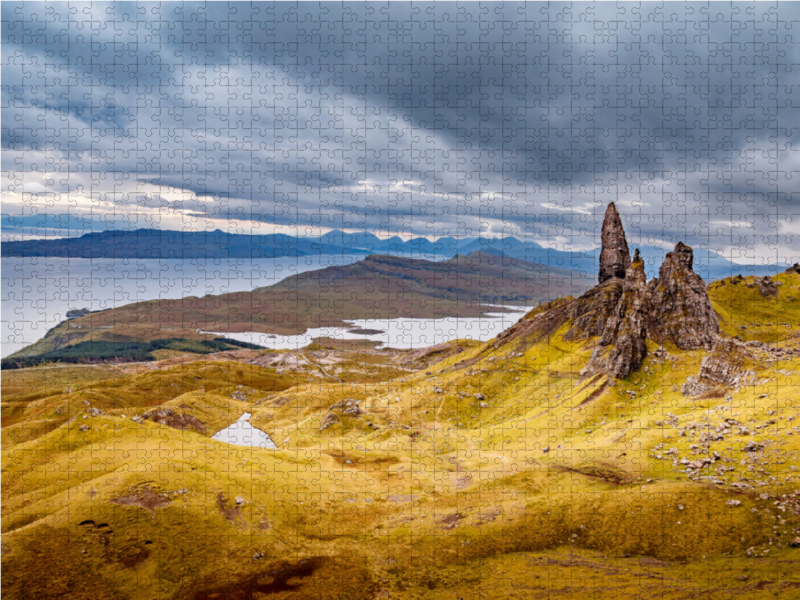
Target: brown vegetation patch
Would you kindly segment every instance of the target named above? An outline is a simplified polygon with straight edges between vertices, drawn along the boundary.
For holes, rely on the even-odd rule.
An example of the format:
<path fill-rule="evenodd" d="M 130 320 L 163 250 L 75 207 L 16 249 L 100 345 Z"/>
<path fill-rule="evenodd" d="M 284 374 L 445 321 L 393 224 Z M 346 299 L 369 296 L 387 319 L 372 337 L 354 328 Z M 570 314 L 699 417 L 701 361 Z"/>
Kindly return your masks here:
<path fill-rule="evenodd" d="M 74 600 L 92 600 L 96 599 L 121 600 L 130 596 L 118 591 L 116 578 L 108 577 L 95 560 L 90 560 L 93 550 L 68 530 L 45 525 L 37 528 L 35 535 L 30 535 L 16 541 L 13 553 L 3 558 L 2 597 L 23 600 L 38 600 L 48 598 L 60 598 Z M 84 548 L 88 553 L 80 552 Z"/>
<path fill-rule="evenodd" d="M 518 338 L 523 338 L 525 345 L 529 343 L 535 343 L 550 336 L 569 320 L 576 301 L 570 297 L 558 299 L 540 306 L 530 312 L 519 322 L 498 335 L 494 344 L 495 349 L 505 345 Z"/>
<path fill-rule="evenodd" d="M 180 430 L 186 430 L 191 427 L 203 433 L 206 431 L 206 426 L 198 419 L 192 415 L 180 414 L 170 407 L 166 407 L 150 411 L 142 415 L 143 418 Z"/>
<path fill-rule="evenodd" d="M 472 476 L 468 475 L 465 475 L 457 478 L 455 483 L 457 489 L 461 489 L 468 486 L 472 481 Z"/>
<path fill-rule="evenodd" d="M 24 515 L 15 521 L 3 527 L 3 533 L 9 533 L 16 530 L 31 524 L 38 520 L 42 515 L 36 513 Z"/>
<path fill-rule="evenodd" d="M 710 390 L 695 397 L 695 400 L 708 400 L 715 399 L 724 398 L 726 393 L 726 389 L 719 387 L 708 389 Z"/>
<path fill-rule="evenodd" d="M 165 494 L 158 493 L 150 487 L 146 486 L 132 494 L 124 496 L 111 500 L 112 503 L 119 504 L 125 506 L 139 506 L 148 510 L 154 515 L 156 510 L 167 506 L 171 503 Z"/>
<path fill-rule="evenodd" d="M 388 495 L 387 498 L 388 501 L 398 503 L 403 503 L 412 502 L 416 500 L 419 496 L 411 494 L 395 494 L 391 495 Z"/>
<path fill-rule="evenodd" d="M 438 522 L 441 527 L 445 529 L 452 529 L 457 527 L 460 521 L 465 518 L 465 515 L 458 513 L 452 513 L 454 514 L 447 515 L 441 518 Z"/>
<path fill-rule="evenodd" d="M 384 455 L 373 456 L 368 454 L 349 454 L 339 450 L 326 452 L 326 453 L 333 458 L 336 463 L 343 466 L 355 468 L 371 468 L 374 470 L 398 463 L 399 459 L 397 457 Z"/>
<path fill-rule="evenodd" d="M 327 557 L 313 557 L 291 563 L 286 561 L 281 562 L 271 569 L 234 582 L 200 591 L 189 597 L 198 600 L 251 600 L 270 597 L 326 600 L 336 598 L 346 598 L 356 600 L 364 600 L 374 597 L 376 589 L 368 571 L 362 566 L 354 562 L 348 562 Z"/>
<path fill-rule="evenodd" d="M 246 527 L 246 521 L 245 521 L 240 508 L 234 504 L 231 504 L 224 496 L 221 492 L 217 494 L 216 500 L 217 505 L 222 515 L 230 522 L 236 524 L 240 524 L 242 527 Z"/>
<path fill-rule="evenodd" d="M 456 471 L 457 472 L 461 472 L 465 471 L 463 464 L 458 461 L 455 457 L 448 457 L 448 462 L 453 465 Z"/>
<path fill-rule="evenodd" d="M 403 355 L 399 362 L 402 364 L 415 364 L 421 361 L 428 366 L 457 354 L 463 353 L 466 349 L 463 345 L 448 342 L 410 351 Z"/>
<path fill-rule="evenodd" d="M 551 377 L 557 379 L 578 379 L 580 376 L 580 372 L 566 371 L 559 371 L 551 369 L 547 369 L 547 374 Z"/>
<path fill-rule="evenodd" d="M 560 472 L 569 472 L 578 474 L 587 477 L 600 480 L 617 485 L 625 485 L 633 481 L 629 475 L 609 464 L 597 462 L 591 462 L 574 467 L 563 465 L 551 465 L 549 469 Z"/>
<path fill-rule="evenodd" d="M 148 548 L 133 548 L 132 551 L 119 559 L 120 564 L 127 568 L 133 568 L 145 561 L 150 556 L 150 552 Z"/>
<path fill-rule="evenodd" d="M 498 516 L 504 514 L 504 509 L 497 507 L 491 508 L 480 510 L 478 515 L 479 519 L 472 524 L 477 526 L 492 522 L 496 520 Z"/>
<path fill-rule="evenodd" d="M 606 390 L 608 386 L 608 382 L 606 380 L 599 388 L 593 392 L 582 401 L 578 406 L 584 406 L 591 403 L 602 395 Z M 598 378 L 603 375 L 598 374 L 596 377 Z"/>

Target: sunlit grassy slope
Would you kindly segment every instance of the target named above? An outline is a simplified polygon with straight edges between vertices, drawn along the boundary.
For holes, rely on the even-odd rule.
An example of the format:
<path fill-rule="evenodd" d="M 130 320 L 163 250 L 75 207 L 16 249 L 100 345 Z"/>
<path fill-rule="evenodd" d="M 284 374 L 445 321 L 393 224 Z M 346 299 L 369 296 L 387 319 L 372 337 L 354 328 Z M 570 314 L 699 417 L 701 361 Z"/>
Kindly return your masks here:
<path fill-rule="evenodd" d="M 800 275 L 781 275 L 777 295 L 765 297 L 745 282 L 712 285 L 711 297 L 726 332 L 784 349 L 751 346 L 753 376 L 745 387 L 692 397 L 681 393 L 688 376 L 697 374 L 706 352 L 652 347 L 641 371 L 613 385 L 602 376 L 578 379 L 591 354 L 591 341 L 566 342 L 561 338 L 569 323 L 549 336 L 520 336 L 507 343 L 452 344 L 430 355 L 403 353 L 380 355 L 366 348 L 311 347 L 304 368 L 287 368 L 291 353 L 263 353 L 260 366 L 211 357 L 153 368 L 111 366 L 28 369 L 3 373 L 3 595 L 8 598 L 554 598 L 800 598 L 800 540 L 797 481 L 800 476 Z M 225 445 L 209 437 L 245 413 L 278 444 L 276 451 Z M 157 406 L 195 417 L 205 427 L 180 430 L 139 418 Z"/>

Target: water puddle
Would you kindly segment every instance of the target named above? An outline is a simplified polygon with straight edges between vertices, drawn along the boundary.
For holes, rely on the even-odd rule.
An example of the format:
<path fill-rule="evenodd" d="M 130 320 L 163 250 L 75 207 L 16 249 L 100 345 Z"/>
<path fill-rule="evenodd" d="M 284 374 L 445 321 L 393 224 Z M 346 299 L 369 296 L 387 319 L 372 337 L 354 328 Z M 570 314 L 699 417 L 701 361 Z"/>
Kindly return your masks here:
<path fill-rule="evenodd" d="M 226 428 L 216 433 L 211 439 L 234 445 L 256 447 L 267 449 L 277 449 L 277 447 L 268 434 L 254 427 L 250 424 L 249 420 L 252 415 L 249 413 L 244 413 L 238 420 Z"/>

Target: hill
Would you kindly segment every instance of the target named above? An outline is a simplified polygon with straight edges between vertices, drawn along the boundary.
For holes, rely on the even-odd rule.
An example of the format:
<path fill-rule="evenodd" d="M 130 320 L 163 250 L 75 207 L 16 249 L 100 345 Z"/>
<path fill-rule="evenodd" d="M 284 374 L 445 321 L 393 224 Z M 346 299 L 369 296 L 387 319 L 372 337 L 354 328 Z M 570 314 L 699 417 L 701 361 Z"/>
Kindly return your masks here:
<path fill-rule="evenodd" d="M 132 231 L 116 230 L 88 233 L 78 237 L 4 242 L 0 250 L 3 257 L 41 257 L 141 259 L 236 258 L 256 258 L 293 257 L 323 254 L 339 254 L 343 253 L 366 254 L 364 250 L 333 245 L 316 240 L 306 240 L 282 234 L 275 234 L 259 236 L 225 233 L 219 230 L 211 232 L 191 232 L 149 229 L 140 229 Z"/>
<path fill-rule="evenodd" d="M 404 240 L 398 236 L 383 240 L 370 233 L 347 233 L 340 230 L 334 230 L 318 237 L 299 237 L 283 234 L 250 235 L 225 233 L 219 230 L 211 232 L 196 232 L 150 229 L 114 230 L 86 233 L 77 237 L 49 238 L 4 242 L 0 250 L 3 257 L 111 258 L 118 259 L 264 258 L 283 257 L 299 257 L 312 255 L 389 253 L 405 256 L 433 255 L 447 257 L 455 255 L 460 247 L 471 243 L 476 238 L 440 238 L 434 241 L 421 237 Z"/>
<path fill-rule="evenodd" d="M 527 305 L 582 291 L 591 285 L 588 276 L 492 254 L 476 253 L 440 262 L 376 255 L 351 265 L 332 267 L 291 276 L 275 285 L 244 293 L 142 302 L 70 319 L 48 332 L 45 338 L 4 360 L 4 365 L 11 365 L 11 359 L 42 357 L 38 360 L 56 360 L 66 346 L 104 342 L 104 355 L 108 354 L 108 343 L 118 344 L 121 352 L 134 343 L 181 339 L 201 340 L 214 338 L 201 332 L 255 332 L 290 335 L 304 333 L 308 328 L 347 327 L 348 320 L 365 319 L 472 317 L 505 310 L 488 305 L 503 304 Z"/>
<path fill-rule="evenodd" d="M 324 341 L 298 352 L 239 349 L 198 358 L 176 357 L 149 364 L 42 367 L 3 372 L 3 596 L 10 598 L 140 598 L 202 600 L 214 598 L 550 598 L 793 598 L 800 587 L 800 417 L 796 400 L 800 391 L 800 274 L 795 269 L 771 278 L 732 278 L 707 286 L 692 270 L 692 249 L 680 243 L 666 258 L 655 281 L 646 281 L 642 256 L 631 256 L 610 209 L 599 272 L 601 282 L 578 297 L 565 297 L 535 308 L 522 321 L 489 343 L 452 342 L 425 350 L 401 351 Z M 274 440 L 277 451 L 213 441 L 214 433 L 243 417 Z"/>

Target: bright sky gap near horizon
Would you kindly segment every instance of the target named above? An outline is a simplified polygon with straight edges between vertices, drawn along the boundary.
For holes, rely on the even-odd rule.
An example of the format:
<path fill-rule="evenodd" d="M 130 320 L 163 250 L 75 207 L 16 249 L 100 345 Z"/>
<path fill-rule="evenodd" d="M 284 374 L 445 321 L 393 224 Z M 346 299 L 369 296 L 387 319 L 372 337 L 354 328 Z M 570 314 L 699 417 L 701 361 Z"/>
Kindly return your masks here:
<path fill-rule="evenodd" d="M 616 201 L 633 244 L 686 243 L 720 252 L 737 262 L 790 263 L 799 261 L 800 212 L 797 186 L 800 158 L 794 146 L 800 131 L 796 92 L 800 77 L 797 37 L 800 5 L 768 3 L 634 5 L 603 3 L 358 4 L 134 3 L 2 3 L 2 108 L 3 234 L 76 235 L 88 230 L 149 228 L 313 235 L 335 228 L 392 236 L 514 236 L 557 249 L 597 247 L 604 205 Z"/>

